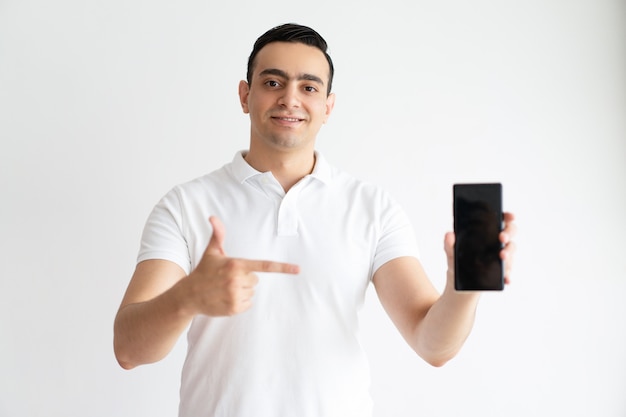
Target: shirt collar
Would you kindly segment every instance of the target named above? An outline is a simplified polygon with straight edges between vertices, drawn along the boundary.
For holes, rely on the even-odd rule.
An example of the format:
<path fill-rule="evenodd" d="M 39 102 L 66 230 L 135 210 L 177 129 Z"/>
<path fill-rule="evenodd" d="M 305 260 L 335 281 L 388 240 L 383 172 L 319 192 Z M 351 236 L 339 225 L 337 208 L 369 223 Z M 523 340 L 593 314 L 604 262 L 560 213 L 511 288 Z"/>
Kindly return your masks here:
<path fill-rule="evenodd" d="M 248 152 L 243 150 L 237 152 L 234 157 L 232 163 L 232 171 L 234 175 L 238 182 L 243 183 L 250 178 L 262 174 L 247 163 L 244 158 L 244 154 Z"/>
<path fill-rule="evenodd" d="M 233 173 L 238 182 L 243 183 L 247 180 L 258 175 L 262 175 L 263 173 L 255 169 L 245 161 L 244 156 L 247 151 L 243 151 L 243 150 L 236 153 L 232 161 Z M 309 176 L 327 184 L 331 181 L 332 175 L 332 170 L 326 159 L 324 157 L 319 151 L 315 151 L 316 162 L 312 172 Z"/>
<path fill-rule="evenodd" d="M 310 176 L 317 179 L 326 184 L 330 183 L 332 176 L 332 171 L 331 167 L 323 155 L 319 151 L 315 151 L 316 162 L 313 170 Z"/>

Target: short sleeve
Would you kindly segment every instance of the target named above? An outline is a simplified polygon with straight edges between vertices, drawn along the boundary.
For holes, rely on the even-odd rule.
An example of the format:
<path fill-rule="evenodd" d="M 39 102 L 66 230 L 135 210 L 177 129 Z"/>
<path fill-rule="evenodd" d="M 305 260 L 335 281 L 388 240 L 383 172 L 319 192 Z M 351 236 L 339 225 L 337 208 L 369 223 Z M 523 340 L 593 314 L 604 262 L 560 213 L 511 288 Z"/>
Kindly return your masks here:
<path fill-rule="evenodd" d="M 174 188 L 161 199 L 153 209 L 146 222 L 143 232 L 137 262 L 153 259 L 161 259 L 170 261 L 179 265 L 187 274 L 191 272 L 191 263 L 189 250 L 186 238 L 183 233 L 183 218 L 181 206 L 181 200 L 176 188 Z"/>
<path fill-rule="evenodd" d="M 408 217 L 402 207 L 395 201 L 387 196 L 381 215 L 380 224 L 380 232 L 374 256 L 372 268 L 372 276 L 384 264 L 395 258 L 409 256 L 419 258 L 419 251 L 413 227 Z"/>

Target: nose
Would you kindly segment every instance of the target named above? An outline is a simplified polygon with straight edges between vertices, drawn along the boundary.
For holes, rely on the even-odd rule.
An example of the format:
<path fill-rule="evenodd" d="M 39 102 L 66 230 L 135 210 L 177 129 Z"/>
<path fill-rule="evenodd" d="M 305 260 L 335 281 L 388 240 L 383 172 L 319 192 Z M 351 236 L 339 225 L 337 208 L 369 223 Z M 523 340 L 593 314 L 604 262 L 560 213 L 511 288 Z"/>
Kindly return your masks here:
<path fill-rule="evenodd" d="M 279 98 L 278 104 L 284 107 L 289 108 L 296 108 L 300 107 L 300 101 L 299 92 L 297 86 L 291 85 L 290 84 L 282 90 L 282 94 Z"/>

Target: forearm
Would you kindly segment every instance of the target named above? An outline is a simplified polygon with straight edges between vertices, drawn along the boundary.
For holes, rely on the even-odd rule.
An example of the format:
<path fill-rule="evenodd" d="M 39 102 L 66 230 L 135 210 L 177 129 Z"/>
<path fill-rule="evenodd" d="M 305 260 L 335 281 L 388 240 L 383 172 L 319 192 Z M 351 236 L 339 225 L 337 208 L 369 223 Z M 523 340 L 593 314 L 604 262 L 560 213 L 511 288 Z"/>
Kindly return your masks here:
<path fill-rule="evenodd" d="M 171 350 L 182 333 L 190 322 L 193 316 L 184 306 L 184 298 L 182 282 L 179 283 L 160 295 L 148 301 L 128 304 L 120 308 L 117 314 L 114 325 L 114 348 L 116 357 L 121 366 L 126 369 L 130 369 L 142 364 L 155 362 L 165 357 Z"/>
<path fill-rule="evenodd" d="M 473 326 L 479 298 L 479 293 L 465 293 L 457 292 L 448 286 L 442 295 L 431 307 L 415 329 L 414 335 L 414 348 L 418 354 L 433 366 L 441 366 L 454 357 L 459 351 L 470 333 Z"/>

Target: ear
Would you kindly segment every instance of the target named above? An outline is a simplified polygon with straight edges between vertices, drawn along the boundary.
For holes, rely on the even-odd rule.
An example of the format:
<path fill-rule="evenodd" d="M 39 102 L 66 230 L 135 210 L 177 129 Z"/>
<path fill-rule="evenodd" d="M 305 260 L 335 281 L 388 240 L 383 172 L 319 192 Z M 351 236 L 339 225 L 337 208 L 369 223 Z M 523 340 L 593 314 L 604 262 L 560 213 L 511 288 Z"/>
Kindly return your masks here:
<path fill-rule="evenodd" d="M 326 99 L 326 110 L 325 114 L 324 123 L 327 121 L 334 107 L 336 97 L 334 93 L 330 93 Z"/>
<path fill-rule="evenodd" d="M 248 102 L 248 97 L 250 89 L 249 90 L 249 85 L 246 81 L 242 80 L 241 80 L 239 84 L 238 91 L 241 105 L 244 113 L 247 114 L 249 113 Z"/>

